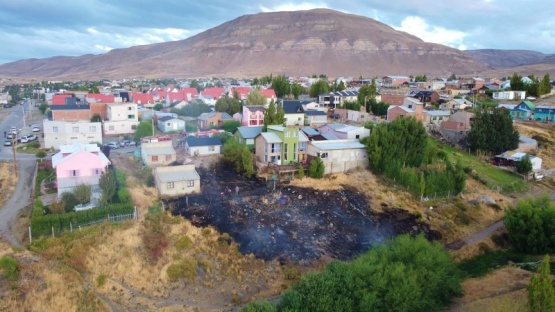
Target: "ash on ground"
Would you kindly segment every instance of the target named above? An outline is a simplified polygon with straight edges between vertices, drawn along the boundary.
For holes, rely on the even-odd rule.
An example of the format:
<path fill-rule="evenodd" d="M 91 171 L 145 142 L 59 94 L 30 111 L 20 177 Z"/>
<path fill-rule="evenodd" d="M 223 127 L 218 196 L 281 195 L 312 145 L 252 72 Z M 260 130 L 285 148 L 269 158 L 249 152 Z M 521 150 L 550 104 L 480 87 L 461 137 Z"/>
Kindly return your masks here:
<path fill-rule="evenodd" d="M 367 250 L 372 246 L 401 233 L 417 234 L 422 232 L 429 239 L 440 239 L 439 233 L 433 231 L 425 224 L 419 223 L 414 216 L 400 209 L 387 208 L 385 213 L 374 213 L 365 195 L 355 189 L 347 187 L 339 191 L 321 191 L 291 186 L 258 179 L 246 180 L 229 170 L 220 166 L 209 169 L 201 167 L 197 168 L 202 182 L 202 194 L 189 196 L 187 206 L 185 198 L 175 199 L 166 203 L 174 214 L 180 214 L 198 226 L 213 226 L 221 232 L 229 233 L 240 245 L 239 250 L 244 254 L 252 253 L 257 257 L 267 260 L 276 259 L 283 261 L 301 262 L 319 259 L 324 256 L 342 260 L 348 259 Z"/>

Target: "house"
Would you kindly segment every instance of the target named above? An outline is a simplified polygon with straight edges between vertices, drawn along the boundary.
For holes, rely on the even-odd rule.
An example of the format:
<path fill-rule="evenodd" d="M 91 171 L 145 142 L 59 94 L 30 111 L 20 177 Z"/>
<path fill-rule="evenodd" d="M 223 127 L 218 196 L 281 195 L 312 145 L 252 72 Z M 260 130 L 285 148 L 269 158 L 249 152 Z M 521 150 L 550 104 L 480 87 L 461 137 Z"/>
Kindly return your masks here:
<path fill-rule="evenodd" d="M 527 100 L 525 100 L 520 103 L 510 110 L 510 114 L 511 118 L 516 119 L 514 118 L 521 119 L 529 119 L 533 117 L 535 110 L 535 105 L 531 102 Z"/>
<path fill-rule="evenodd" d="M 325 168 L 324 174 L 330 174 L 344 172 L 362 167 L 366 167 L 368 163 L 368 159 L 365 145 L 356 140 L 348 139 L 339 139 L 341 140 L 323 141 L 311 141 L 308 145 L 308 150 L 309 158 L 316 157 L 320 158 L 324 164 Z"/>
<path fill-rule="evenodd" d="M 69 122 L 84 121 L 90 121 L 91 117 L 90 106 L 88 105 L 83 105 L 54 105 L 50 106 L 51 111 L 52 115 L 52 120 L 57 121 L 65 121 Z"/>
<path fill-rule="evenodd" d="M 207 112 L 209 113 L 204 113 L 200 115 L 197 119 L 197 126 L 199 130 L 220 129 L 222 128 L 225 121 L 231 121 L 234 119 L 230 115 L 224 112 Z"/>
<path fill-rule="evenodd" d="M 285 100 L 277 104 L 281 105 L 284 111 L 285 121 L 285 126 L 303 126 L 305 123 L 304 119 L 305 115 L 302 104 L 302 101 L 296 100 Z"/>
<path fill-rule="evenodd" d="M 404 101 L 405 98 L 407 97 L 405 93 L 399 93 L 383 92 L 382 90 L 381 95 L 381 101 L 382 101 L 391 105 L 402 105 Z"/>
<path fill-rule="evenodd" d="M 190 156 L 197 156 L 216 155 L 221 153 L 222 142 L 220 137 L 216 136 L 208 137 L 200 137 L 188 136 L 186 140 L 185 149 L 186 154 Z"/>
<path fill-rule="evenodd" d="M 274 89 L 260 89 L 260 91 L 266 98 L 266 106 L 267 106 L 271 103 L 272 99 L 275 103 L 277 100 L 277 96 Z"/>
<path fill-rule="evenodd" d="M 61 198 L 62 194 L 66 192 L 73 192 L 74 188 L 81 184 L 89 185 L 92 189 L 92 195 L 93 199 L 98 199 L 100 195 L 99 181 L 101 176 L 105 171 L 107 167 L 111 164 L 107 157 L 101 151 L 97 144 L 90 144 L 74 143 L 70 145 L 61 145 L 59 152 L 52 156 L 52 165 L 56 172 L 56 178 L 58 189 L 58 198 Z"/>
<path fill-rule="evenodd" d="M 349 102 L 353 102 L 358 100 L 358 91 L 350 90 L 344 90 L 342 91 L 332 92 L 318 95 L 318 104 L 323 107 L 328 107 L 335 108 L 338 106 L 343 105 L 343 103 L 347 101 Z"/>
<path fill-rule="evenodd" d="M 186 124 L 184 120 L 171 116 L 163 116 L 165 117 L 158 118 L 157 127 L 160 131 L 164 133 L 173 132 L 178 132 L 183 131 L 185 130 L 185 126 Z"/>
<path fill-rule="evenodd" d="M 149 167 L 166 166 L 176 161 L 177 159 L 177 155 L 171 140 L 169 141 L 165 141 L 145 143 L 141 143 L 141 157 L 144 164 Z"/>
<path fill-rule="evenodd" d="M 535 107 L 534 114 L 534 119 L 538 121 L 547 122 L 551 121 L 552 122 L 554 121 L 555 111 L 555 106 L 552 106 L 540 105 Z"/>
<path fill-rule="evenodd" d="M 542 159 L 538 157 L 522 152 L 507 151 L 499 155 L 496 155 L 494 159 L 495 164 L 499 166 L 503 166 L 514 167 L 519 162 L 528 154 L 530 161 L 532 164 L 532 171 L 536 171 L 541 170 L 542 164 Z"/>
<path fill-rule="evenodd" d="M 269 131 L 260 133 L 255 139 L 255 152 L 257 167 L 260 168 L 268 165 L 268 163 L 274 163 L 278 165 L 287 165 L 292 163 L 305 162 L 306 160 L 306 156 L 308 137 L 296 127 L 287 127 L 272 125 L 267 127 Z"/>
<path fill-rule="evenodd" d="M 250 149 L 254 148 L 255 144 L 255 140 L 256 136 L 262 132 L 263 126 L 259 126 L 251 127 L 242 126 L 237 128 L 237 130 L 234 135 L 238 142 L 242 144 L 247 146 Z"/>
<path fill-rule="evenodd" d="M 355 139 L 359 140 L 370 135 L 370 130 L 363 127 L 353 126 L 349 126 L 342 124 L 327 124 L 318 128 L 319 133 L 323 135 L 328 134 L 332 134 L 339 139 Z"/>
<path fill-rule="evenodd" d="M 459 111 L 449 116 L 449 120 L 441 122 L 439 132 L 446 138 L 452 142 L 458 143 L 462 139 L 466 138 L 467 132 L 469 131 L 474 120 L 475 115 L 473 113 L 464 111 Z"/>
<path fill-rule="evenodd" d="M 524 100 L 526 97 L 526 91 L 499 91 L 497 92 L 493 92 L 492 97 L 496 100 Z"/>
<path fill-rule="evenodd" d="M 44 147 L 58 149 L 63 145 L 67 145 L 77 143 L 85 144 L 92 143 L 102 143 L 102 125 L 100 122 L 80 121 L 71 122 L 44 120 L 43 123 Z"/>
<path fill-rule="evenodd" d="M 334 113 L 339 115 L 339 120 L 343 122 L 344 121 L 352 121 L 356 123 L 364 123 L 368 121 L 370 121 L 371 114 L 366 112 L 364 106 L 363 108 L 362 106 L 360 111 L 345 109 L 336 109 L 335 108 Z"/>
<path fill-rule="evenodd" d="M 440 98 L 439 94 L 435 91 L 423 90 L 419 90 L 409 95 L 409 96 L 417 99 L 424 104 L 429 103 L 435 102 L 436 103 L 438 102 Z"/>
<path fill-rule="evenodd" d="M 389 105 L 387 112 L 387 119 L 388 121 L 392 121 L 400 117 L 415 117 L 415 111 L 404 106 Z"/>
<path fill-rule="evenodd" d="M 133 103 L 142 105 L 146 107 L 148 105 L 150 109 L 154 104 L 155 100 L 154 99 L 154 95 L 150 93 L 135 92 L 131 92 L 130 97 L 130 101 Z"/>
<path fill-rule="evenodd" d="M 424 122 L 424 124 L 431 128 L 439 128 L 441 122 L 449 120 L 450 115 L 451 115 L 449 111 L 435 110 L 425 110 L 423 114 Z"/>
<path fill-rule="evenodd" d="M 304 125 L 309 126 L 319 126 L 323 124 L 327 123 L 327 116 L 326 112 L 319 110 L 304 110 Z"/>
<path fill-rule="evenodd" d="M 70 93 L 64 93 L 62 94 L 54 94 L 53 93 L 51 102 L 52 106 L 61 105 L 66 105 L 66 99 L 74 97 L 74 94 Z"/>
<path fill-rule="evenodd" d="M 114 103 L 110 104 L 107 104 L 107 118 L 103 121 L 104 135 L 112 135 L 129 134 L 134 133 L 139 123 L 138 116 L 138 107 L 136 103 Z"/>
<path fill-rule="evenodd" d="M 411 80 L 409 77 L 405 76 L 384 76 L 386 77 L 382 77 L 382 86 L 388 88 L 396 88 L 400 87 L 404 85 L 408 85 Z"/>
<path fill-rule="evenodd" d="M 264 106 L 250 105 L 243 105 L 243 112 L 241 118 L 241 126 L 253 127 L 262 126 L 264 123 L 264 116 L 266 109 Z"/>
<path fill-rule="evenodd" d="M 441 104 L 439 107 L 440 110 L 450 111 L 463 110 L 468 107 L 473 107 L 474 103 L 465 99 L 452 99 L 447 102 Z"/>
<path fill-rule="evenodd" d="M 159 167 L 154 168 L 153 173 L 155 185 L 161 198 L 167 198 L 183 196 L 194 194 L 198 194 L 201 192 L 200 177 L 196 170 L 194 165 L 190 164 L 186 165 Z"/>
<path fill-rule="evenodd" d="M 213 100 L 214 98 L 214 105 L 216 101 L 224 96 L 225 92 L 224 88 L 218 87 L 210 87 L 212 88 L 207 88 L 201 91 L 200 94 L 204 97 L 210 96 Z"/>

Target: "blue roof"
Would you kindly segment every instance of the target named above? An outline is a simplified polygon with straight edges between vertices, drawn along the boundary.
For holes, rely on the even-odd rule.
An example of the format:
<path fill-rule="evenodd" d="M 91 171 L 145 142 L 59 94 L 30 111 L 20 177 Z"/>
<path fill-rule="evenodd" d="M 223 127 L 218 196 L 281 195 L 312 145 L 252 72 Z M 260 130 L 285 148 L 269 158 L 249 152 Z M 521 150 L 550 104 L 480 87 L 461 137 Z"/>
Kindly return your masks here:
<path fill-rule="evenodd" d="M 306 134 L 306 135 L 311 136 L 319 135 L 320 133 L 315 129 L 311 127 L 304 127 L 300 129 Z"/>
<path fill-rule="evenodd" d="M 336 140 L 340 139 L 334 134 L 330 133 L 323 133 L 322 136 L 323 137 L 327 140 Z"/>
<path fill-rule="evenodd" d="M 209 146 L 222 145 L 222 143 L 220 137 L 216 136 L 204 138 L 198 138 L 194 136 L 188 136 L 186 140 L 188 146 Z"/>
<path fill-rule="evenodd" d="M 250 139 L 254 138 L 259 134 L 261 133 L 263 128 L 262 126 L 250 127 L 244 126 L 240 126 L 242 127 L 238 127 L 237 130 L 244 139 Z"/>
<path fill-rule="evenodd" d="M 301 101 L 295 100 L 291 100 L 287 101 L 283 101 L 282 104 L 283 109 L 285 114 L 290 114 L 303 113 L 303 109 Z"/>
<path fill-rule="evenodd" d="M 309 116 L 317 116 L 322 115 L 322 116 L 326 115 L 326 112 L 317 110 L 306 110 L 304 113 Z"/>

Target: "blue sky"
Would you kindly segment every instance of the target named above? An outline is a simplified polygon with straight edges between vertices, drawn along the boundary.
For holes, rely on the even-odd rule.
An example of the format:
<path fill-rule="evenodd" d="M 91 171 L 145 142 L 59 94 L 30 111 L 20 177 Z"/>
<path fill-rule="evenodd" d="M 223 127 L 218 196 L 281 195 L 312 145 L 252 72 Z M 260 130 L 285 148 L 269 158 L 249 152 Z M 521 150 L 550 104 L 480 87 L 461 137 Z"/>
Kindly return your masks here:
<path fill-rule="evenodd" d="M 301 10 L 317 8 L 326 8 L 369 17 L 414 35 L 426 41 L 438 43 L 461 49 L 479 49 L 484 48 L 533 50 L 550 54 L 555 53 L 555 4 L 546 0 L 470 0 L 464 1 L 442 0 L 387 0 L 347 1 L 317 0 L 313 1 L 239 0 L 230 1 L 226 0 L 187 1 L 165 0 L 151 1 L 133 0 L 0 0 L 0 64 L 30 58 L 41 58 L 60 55 L 73 56 L 88 54 L 101 54 L 111 49 L 183 39 L 243 15 L 263 12 Z"/>

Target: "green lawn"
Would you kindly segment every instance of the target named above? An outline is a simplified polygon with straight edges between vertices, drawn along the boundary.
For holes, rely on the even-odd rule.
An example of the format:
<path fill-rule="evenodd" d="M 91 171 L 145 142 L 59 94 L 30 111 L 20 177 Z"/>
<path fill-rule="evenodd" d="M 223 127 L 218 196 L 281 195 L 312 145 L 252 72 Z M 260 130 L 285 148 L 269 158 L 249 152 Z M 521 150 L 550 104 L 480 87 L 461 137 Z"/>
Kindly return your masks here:
<path fill-rule="evenodd" d="M 54 170 L 50 169 L 41 169 L 37 170 L 37 175 L 35 187 L 35 196 L 37 196 L 41 195 L 40 188 L 42 181 L 48 178 L 48 179 L 55 178 Z"/>
<path fill-rule="evenodd" d="M 454 163 L 461 161 L 462 165 L 475 171 L 472 177 L 478 180 L 489 188 L 506 193 L 516 192 L 525 190 L 527 186 L 526 182 L 518 175 L 498 168 L 484 162 L 472 155 L 463 151 L 456 149 L 437 141 L 430 137 L 428 140 L 431 146 L 435 146 L 444 151 L 447 155 L 448 160 Z"/>

